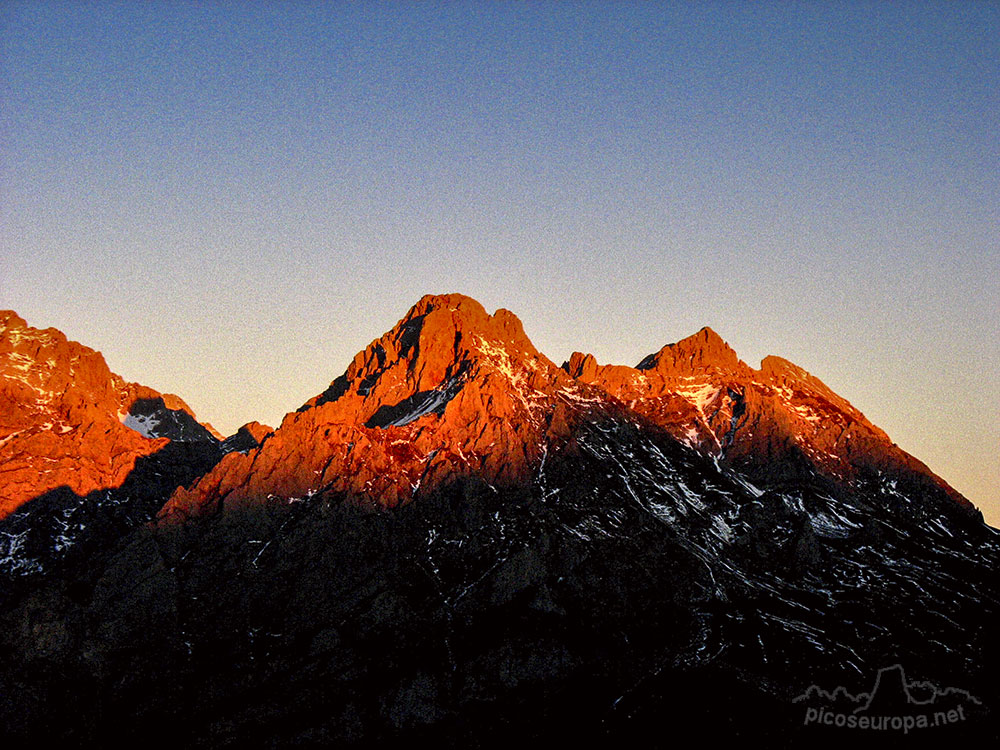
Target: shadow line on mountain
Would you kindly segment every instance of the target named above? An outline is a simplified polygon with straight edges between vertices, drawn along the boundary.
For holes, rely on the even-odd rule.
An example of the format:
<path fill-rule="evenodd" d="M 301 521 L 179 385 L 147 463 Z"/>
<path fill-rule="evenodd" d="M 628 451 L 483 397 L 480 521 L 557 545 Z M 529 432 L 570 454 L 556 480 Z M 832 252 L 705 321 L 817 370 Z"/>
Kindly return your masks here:
<path fill-rule="evenodd" d="M 138 398 L 129 406 L 127 419 L 131 418 L 143 424 L 148 423 L 155 431 L 155 437 L 167 437 L 172 441 L 194 442 L 211 441 L 216 439 L 208 429 L 196 420 L 194 416 L 182 408 L 173 409 L 167 406 L 163 395 L 149 398 Z"/>
<path fill-rule="evenodd" d="M 136 527 L 150 521 L 176 487 L 190 485 L 217 464 L 223 454 L 219 443 L 213 440 L 193 442 L 171 441 L 154 453 L 136 459 L 134 467 L 118 487 L 96 489 L 82 496 L 65 485 L 52 489 L 20 505 L 12 514 L 0 521 L 0 576 L 28 585 L 39 575 L 51 575 L 78 561 L 105 554 L 116 546 L 117 541 Z"/>

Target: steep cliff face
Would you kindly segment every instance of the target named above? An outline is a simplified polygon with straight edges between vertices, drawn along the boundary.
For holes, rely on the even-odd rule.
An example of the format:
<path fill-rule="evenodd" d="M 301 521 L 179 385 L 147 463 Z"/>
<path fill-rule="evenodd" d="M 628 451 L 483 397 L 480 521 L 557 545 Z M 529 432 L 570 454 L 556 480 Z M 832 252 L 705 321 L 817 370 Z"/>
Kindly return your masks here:
<path fill-rule="evenodd" d="M 678 440 L 740 471 L 763 486 L 819 481 L 848 489 L 864 482 L 892 486 L 901 481 L 915 489 L 946 496 L 969 510 L 972 505 L 916 459 L 903 451 L 854 407 L 807 371 L 777 356 L 765 357 L 759 369 L 750 368 L 713 330 L 706 328 L 645 358 L 635 367 L 599 365 L 591 354 L 575 353 L 562 367 L 580 382 L 591 384 L 668 431 Z"/>
<path fill-rule="evenodd" d="M 490 316 L 474 299 L 455 294 L 423 297 L 391 331 L 371 343 L 326 390 L 289 415 L 258 449 L 231 455 L 194 487 L 179 489 L 163 509 L 161 518 L 178 520 L 218 508 L 220 503 L 235 505 L 269 499 L 293 500 L 340 492 L 371 506 L 396 507 L 458 478 L 475 476 L 492 485 L 528 483 L 549 455 L 576 450 L 575 435 L 580 423 L 602 417 L 664 430 L 680 442 L 748 478 L 762 489 L 814 483 L 831 491 L 853 491 L 862 486 L 891 495 L 897 484 L 952 501 L 971 511 L 971 505 L 921 463 L 898 448 L 860 412 L 810 374 L 781 358 L 768 356 L 757 370 L 740 360 L 735 351 L 708 327 L 643 359 L 636 367 L 598 364 L 593 356 L 576 352 L 560 369 L 535 349 L 514 314 L 502 309 Z"/>
<path fill-rule="evenodd" d="M 163 510 L 164 519 L 199 513 L 222 500 L 231 505 L 269 497 L 299 499 L 325 493 L 345 493 L 370 504 L 393 508 L 458 477 L 475 476 L 491 484 L 516 484 L 528 481 L 552 444 L 571 435 L 571 425 L 589 410 L 612 408 L 595 389 L 575 381 L 532 346 L 516 316 L 502 309 L 490 316 L 474 299 L 455 294 L 424 296 L 391 331 L 370 344 L 328 388 L 291 415 L 255 451 L 227 456 L 213 472 L 190 490 L 179 490 Z"/>
<path fill-rule="evenodd" d="M 0 316 L 0 519 L 6 516 L 27 501 L 62 486 L 81 496 L 94 490 L 120 486 L 139 458 L 160 451 L 171 440 L 215 440 L 208 427 L 199 424 L 181 398 L 124 380 L 110 371 L 101 353 L 68 339 L 58 329 L 34 329 L 12 311 L 1 311 Z"/>
<path fill-rule="evenodd" d="M 261 430 L 248 428 L 223 445 L 210 426 L 199 423 L 181 398 L 128 382 L 111 372 L 100 353 L 68 339 L 56 329 L 38 330 L 10 311 L 0 313 L 0 576 L 15 579 L 54 574 L 76 565 L 95 566 L 129 531 L 151 520 L 175 487 L 189 484 L 209 470 L 226 451 L 253 448 Z"/>

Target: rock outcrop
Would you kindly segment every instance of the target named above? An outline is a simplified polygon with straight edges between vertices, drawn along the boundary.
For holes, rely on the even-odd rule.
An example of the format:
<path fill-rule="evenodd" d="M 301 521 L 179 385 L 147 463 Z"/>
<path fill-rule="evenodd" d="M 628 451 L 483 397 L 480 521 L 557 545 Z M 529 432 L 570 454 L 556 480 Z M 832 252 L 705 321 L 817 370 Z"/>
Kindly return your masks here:
<path fill-rule="evenodd" d="M 834 486 L 853 486 L 860 482 L 891 484 L 900 482 L 933 494 L 945 494 L 959 505 L 971 511 L 972 505 L 916 459 L 903 451 L 854 407 L 805 370 L 777 356 L 766 356 L 758 370 L 749 366 L 713 331 L 706 327 L 694 335 L 645 357 L 635 368 L 618 365 L 599 365 L 592 355 L 576 352 L 562 367 L 578 381 L 594 385 L 698 451 L 742 472 L 762 485 L 791 484 L 822 478 Z"/>
<path fill-rule="evenodd" d="M 160 451 L 170 440 L 193 441 L 215 441 L 209 427 L 199 424 L 184 400 L 123 379 L 110 371 L 101 353 L 70 340 L 57 329 L 35 330 L 11 310 L 0 314 L 0 518 L 4 518 L 26 502 L 61 486 L 82 497 L 95 490 L 120 486 L 133 469 L 137 459 Z"/>
<path fill-rule="evenodd" d="M 474 476 L 492 485 L 525 482 L 544 456 L 553 438 L 569 436 L 571 423 L 590 407 L 607 408 L 596 389 L 578 383 L 533 347 L 517 317 L 503 308 L 490 315 L 476 300 L 457 294 L 424 296 L 391 331 L 371 343 L 327 389 L 294 412 L 255 450 L 227 455 L 216 469 L 190 490 L 180 489 L 165 507 L 161 516 L 175 520 L 213 508 L 221 501 L 231 505 L 272 497 L 298 499 L 325 493 L 346 493 L 368 504 L 393 508 L 454 478 Z"/>
<path fill-rule="evenodd" d="M 474 477 L 494 486 L 529 482 L 550 454 L 574 450 L 578 424 L 600 418 L 641 424 L 669 432 L 676 440 L 751 479 L 762 490 L 807 482 L 850 492 L 862 482 L 890 491 L 898 481 L 971 510 L 971 505 L 920 462 L 903 452 L 851 405 L 805 371 L 778 357 L 767 357 L 758 370 L 747 365 L 710 327 L 645 357 L 637 366 L 599 365 L 593 355 L 576 353 L 560 368 L 535 349 L 516 316 L 503 308 L 491 315 L 474 299 L 455 294 L 425 296 L 390 331 L 370 344 L 328 388 L 291 414 L 259 446 L 230 454 L 194 487 L 178 489 L 160 515 L 175 522 L 219 508 L 275 499 L 293 502 L 318 495 L 345 494 L 368 506 L 397 507 L 456 479 Z"/>

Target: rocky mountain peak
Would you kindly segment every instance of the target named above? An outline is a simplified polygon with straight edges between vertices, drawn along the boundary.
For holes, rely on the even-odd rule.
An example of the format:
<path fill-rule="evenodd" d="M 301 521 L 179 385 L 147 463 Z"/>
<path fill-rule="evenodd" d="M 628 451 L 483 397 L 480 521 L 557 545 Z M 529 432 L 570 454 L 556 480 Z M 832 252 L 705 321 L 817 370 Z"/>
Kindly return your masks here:
<path fill-rule="evenodd" d="M 22 328 L 26 327 L 26 321 L 22 318 L 13 310 L 0 310 L 0 332 L 6 331 L 9 328 Z"/>
<path fill-rule="evenodd" d="M 573 352 L 568 362 L 563 364 L 563 369 L 572 377 L 582 382 L 587 383 L 593 382 L 597 374 L 599 366 L 595 357 L 591 354 L 587 354 L 580 352 Z"/>
<path fill-rule="evenodd" d="M 0 518 L 8 514 L 27 501 L 63 485 L 81 496 L 93 490 L 120 486 L 139 458 L 160 451 L 169 440 L 214 441 L 210 429 L 196 421 L 189 407 L 178 397 L 127 381 L 112 373 L 100 352 L 70 340 L 56 328 L 36 329 L 11 310 L 0 312 L 0 463 L 5 467 L 0 477 Z"/>
<path fill-rule="evenodd" d="M 300 411 L 337 401 L 342 420 L 381 426 L 393 406 L 434 399 L 441 408 L 467 380 L 492 375 L 492 380 L 523 381 L 542 371 L 549 377 L 562 378 L 555 365 L 537 351 L 525 334 L 521 321 L 510 311 L 501 308 L 490 316 L 478 301 L 460 294 L 424 295 L 395 326 L 356 355 L 343 375 L 334 380 L 328 389 L 304 405 Z M 398 421 L 398 416 L 388 421 Z"/>
<path fill-rule="evenodd" d="M 575 417 L 599 401 L 534 347 L 516 315 L 502 308 L 489 315 L 480 303 L 464 295 L 450 294 L 423 296 L 395 326 L 360 352 L 329 388 L 286 417 L 276 431 L 248 455 L 230 455 L 194 489 L 177 491 L 162 515 L 176 518 L 198 513 L 220 498 L 228 503 L 250 501 L 261 496 L 302 497 L 327 492 L 344 492 L 390 508 L 409 501 L 419 489 L 427 490 L 460 476 L 475 475 L 494 483 L 523 481 L 542 457 L 548 433 L 564 434 Z"/>
<path fill-rule="evenodd" d="M 838 402 L 846 403 L 818 378 L 813 375 L 803 368 L 781 357 L 773 355 L 769 355 L 762 360 L 759 371 L 767 382 L 794 388 L 804 389 L 830 397 Z"/>
<path fill-rule="evenodd" d="M 256 421 L 252 421 L 241 426 L 235 434 L 222 441 L 221 446 L 224 453 L 228 453 L 236 451 L 245 453 L 259 446 L 270 435 L 274 432 L 273 428 Z"/>
<path fill-rule="evenodd" d="M 779 356 L 769 355 L 762 360 L 759 372 L 763 376 L 763 380 L 785 399 L 806 400 L 810 402 L 823 401 L 852 420 L 864 425 L 887 442 L 889 438 L 865 418 L 863 414 L 845 399 L 840 396 L 819 379 L 801 367 Z"/>
<path fill-rule="evenodd" d="M 665 375 L 678 374 L 713 368 L 721 370 L 732 370 L 744 366 L 735 352 L 715 331 L 708 327 L 704 327 L 696 333 L 675 343 L 666 345 L 657 352 L 646 357 L 635 368 L 639 370 L 655 370 Z"/>
<path fill-rule="evenodd" d="M 636 368 L 614 365 L 599 365 L 592 355 L 575 352 L 562 368 L 578 382 L 594 386 L 671 433 L 679 441 L 741 470 L 764 484 L 776 481 L 795 481 L 818 474 L 836 483 L 857 481 L 859 477 L 882 477 L 878 481 L 890 482 L 901 477 L 939 488 L 948 486 L 924 466 L 893 444 L 889 437 L 846 400 L 806 370 L 779 356 L 765 357 L 758 371 L 747 366 L 718 334 L 708 327 L 645 358 Z M 961 505 L 968 503 L 948 488 Z"/>

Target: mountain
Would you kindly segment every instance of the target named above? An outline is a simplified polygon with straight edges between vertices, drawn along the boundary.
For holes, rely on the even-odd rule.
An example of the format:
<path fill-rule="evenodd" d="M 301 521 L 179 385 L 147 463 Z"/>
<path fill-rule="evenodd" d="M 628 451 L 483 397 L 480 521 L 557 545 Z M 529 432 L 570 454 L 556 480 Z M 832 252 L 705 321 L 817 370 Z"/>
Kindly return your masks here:
<path fill-rule="evenodd" d="M 27 501 L 64 485 L 78 495 L 121 485 L 140 457 L 149 456 L 164 447 L 169 440 L 210 441 L 218 438 L 211 427 L 197 422 L 190 408 L 179 397 L 126 381 L 110 371 L 101 353 L 68 339 L 58 329 L 34 329 L 12 311 L 0 311 L 0 466 L 0 518 L 5 517 Z"/>
<path fill-rule="evenodd" d="M 893 444 L 887 435 L 817 378 L 792 363 L 777 356 L 766 357 L 757 371 L 745 364 L 715 332 L 708 328 L 646 357 L 634 368 L 615 365 L 599 366 L 593 356 L 575 352 L 563 367 L 581 382 L 593 384 L 701 452 L 741 471 L 755 482 L 770 486 L 819 481 L 832 487 L 850 488 L 906 485 L 916 492 L 945 497 L 970 510 L 972 505 L 923 464 Z"/>
<path fill-rule="evenodd" d="M 102 545 L 136 524 L 149 521 L 172 490 L 200 476 L 226 452 L 256 445 L 252 435 L 241 432 L 224 442 L 210 425 L 198 422 L 189 406 L 180 397 L 127 381 L 111 371 L 100 353 L 72 340 L 56 329 L 34 329 L 13 311 L 0 311 L 0 529 L 0 571 L 33 572 Z"/>
<path fill-rule="evenodd" d="M 392 330 L 370 344 L 328 388 L 284 419 L 279 428 L 253 453 L 229 456 L 190 491 L 178 491 L 164 509 L 164 517 L 184 517 L 222 499 L 230 506 L 268 496 L 294 498 L 342 492 L 379 507 L 396 507 L 459 477 L 475 477 L 492 484 L 517 485 L 529 482 L 545 458 L 549 444 L 567 434 L 583 412 L 597 408 L 622 411 L 591 386 L 579 384 L 533 347 L 516 316 L 503 309 L 490 316 L 477 301 L 460 295 L 426 296 L 422 298 Z"/>
<path fill-rule="evenodd" d="M 425 742 L 462 747 L 508 747 L 512 742 L 671 745 L 681 731 L 708 743 L 755 738 L 773 747 L 822 745 L 830 736 L 807 724 L 796 698 L 827 685 L 845 696 L 870 687 L 886 665 L 899 665 L 921 685 L 946 685 L 973 697 L 961 722 L 906 741 L 996 740 L 1000 540 L 969 503 L 814 377 L 776 357 L 751 369 L 710 329 L 649 355 L 636 367 L 598 365 L 590 355 L 575 354 L 560 368 L 534 348 L 516 317 L 457 294 L 424 296 L 390 331 L 367 346 L 329 388 L 286 416 L 275 430 L 254 423 L 223 443 L 171 441 L 141 460 L 118 488 L 64 498 L 54 519 L 73 508 L 132 509 L 59 565 L 38 551 L 33 567 L 9 540 L 31 532 L 37 549 L 59 543 L 59 530 L 20 510 L 0 524 L 9 549 L 0 594 L 0 723 L 16 741 L 46 738 L 80 745 L 150 737 L 181 746 L 254 747 L 320 746 L 385 747 Z M 201 445 L 166 472 L 160 454 Z"/>
<path fill-rule="evenodd" d="M 976 513 L 974 506 L 918 461 L 904 452 L 857 410 L 809 373 L 778 357 L 766 357 L 757 371 L 750 367 L 710 328 L 644 358 L 636 367 L 599 366 L 593 356 L 576 353 L 560 368 L 534 348 L 514 314 L 502 309 L 490 316 L 476 300 L 454 294 L 423 297 L 392 330 L 370 344 L 329 388 L 286 417 L 279 429 L 254 453 L 230 456 L 192 489 L 178 491 L 162 511 L 162 517 L 183 518 L 223 502 L 233 505 L 266 497 L 299 498 L 344 491 L 362 503 L 394 508 L 457 478 L 474 476 L 492 484 L 529 484 L 551 452 L 576 451 L 573 436 L 581 423 L 602 417 L 664 430 L 677 440 L 748 480 L 755 491 L 809 485 L 829 493 L 874 492 L 887 504 L 913 493 L 950 511 Z"/>

